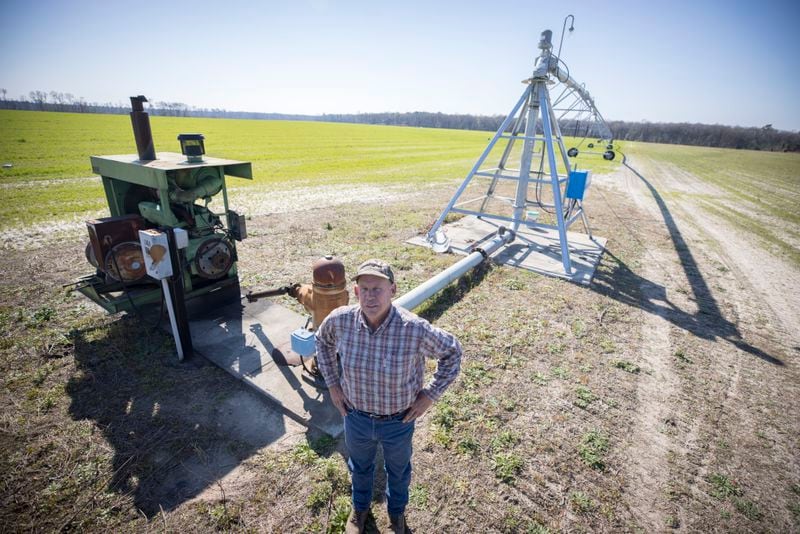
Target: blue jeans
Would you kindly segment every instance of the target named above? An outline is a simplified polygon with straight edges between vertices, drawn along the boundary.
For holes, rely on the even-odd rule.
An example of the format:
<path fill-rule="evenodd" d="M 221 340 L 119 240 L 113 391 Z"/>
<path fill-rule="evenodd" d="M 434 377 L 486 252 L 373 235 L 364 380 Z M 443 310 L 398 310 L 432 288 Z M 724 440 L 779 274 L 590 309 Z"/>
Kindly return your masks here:
<path fill-rule="evenodd" d="M 348 464 L 352 480 L 352 499 L 353 509 L 357 511 L 365 511 L 369 509 L 372 498 L 372 491 L 374 480 L 376 452 L 378 443 L 382 444 L 387 482 L 386 492 L 388 513 L 393 516 L 403 513 L 408 502 L 409 495 L 408 491 L 411 475 L 412 438 L 414 429 L 414 422 L 402 423 L 403 416 L 399 415 L 387 420 L 377 420 L 351 409 L 344 418 L 344 431 L 346 445 L 349 457 Z"/>

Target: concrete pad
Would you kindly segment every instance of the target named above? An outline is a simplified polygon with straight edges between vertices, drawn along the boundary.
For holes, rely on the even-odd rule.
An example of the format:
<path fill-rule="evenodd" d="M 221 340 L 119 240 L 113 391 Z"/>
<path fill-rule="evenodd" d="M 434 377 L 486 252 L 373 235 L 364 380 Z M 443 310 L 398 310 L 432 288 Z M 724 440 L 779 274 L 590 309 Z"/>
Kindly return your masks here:
<path fill-rule="evenodd" d="M 591 240 L 587 234 L 575 232 L 567 232 L 567 236 L 572 272 L 565 273 L 562 262 L 558 230 L 541 226 L 521 226 L 515 241 L 493 253 L 492 258 L 495 262 L 539 273 L 548 276 L 561 278 L 589 286 L 608 239 L 596 236 Z M 467 216 L 453 223 L 447 224 L 442 227 L 449 239 L 452 252 L 465 255 L 469 254 L 482 243 L 492 238 L 500 225 L 496 222 L 479 219 L 474 216 Z M 429 246 L 424 235 L 408 239 L 408 243 L 423 246 Z"/>
<path fill-rule="evenodd" d="M 201 345 L 193 342 L 193 349 L 238 379 L 242 379 L 247 374 L 256 371 L 265 365 L 272 363 L 269 354 L 261 350 L 252 340 L 248 341 L 245 336 L 226 336 L 223 332 L 218 341 Z M 190 330 L 195 330 L 190 322 Z"/>
<path fill-rule="evenodd" d="M 205 317 L 190 321 L 193 347 L 195 351 L 248 385 L 284 410 L 289 416 L 308 426 L 312 426 L 337 438 L 343 431 L 341 416 L 330 401 L 327 391 L 317 388 L 309 377 L 302 372 L 299 356 L 291 350 L 291 332 L 303 326 L 306 318 L 265 298 L 254 303 L 234 303 L 219 309 Z"/>
<path fill-rule="evenodd" d="M 244 382 L 269 397 L 289 414 L 303 423 L 321 430 L 334 437 L 338 437 L 343 431 L 343 419 L 330 400 L 330 396 L 327 390 L 317 389 L 310 383 L 310 379 L 300 366 L 282 366 L 274 365 L 269 368 L 263 369 L 253 374 L 244 377 Z"/>

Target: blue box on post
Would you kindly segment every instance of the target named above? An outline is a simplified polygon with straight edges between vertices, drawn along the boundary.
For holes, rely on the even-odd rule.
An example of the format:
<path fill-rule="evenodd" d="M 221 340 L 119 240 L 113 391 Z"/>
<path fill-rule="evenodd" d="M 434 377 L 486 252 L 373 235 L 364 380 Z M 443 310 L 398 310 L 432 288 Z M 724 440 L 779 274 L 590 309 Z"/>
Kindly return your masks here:
<path fill-rule="evenodd" d="M 291 347 L 293 351 L 303 357 L 307 357 L 313 355 L 315 352 L 315 336 L 313 332 L 305 328 L 299 328 L 291 333 Z"/>
<path fill-rule="evenodd" d="M 590 183 L 589 171 L 570 171 L 569 178 L 565 196 L 570 199 L 583 200 L 584 194 Z"/>

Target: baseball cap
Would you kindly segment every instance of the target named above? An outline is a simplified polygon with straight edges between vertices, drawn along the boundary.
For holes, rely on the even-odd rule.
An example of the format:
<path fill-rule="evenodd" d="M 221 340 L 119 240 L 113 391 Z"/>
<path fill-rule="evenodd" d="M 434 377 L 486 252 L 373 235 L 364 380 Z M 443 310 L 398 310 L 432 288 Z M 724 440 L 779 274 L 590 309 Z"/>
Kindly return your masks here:
<path fill-rule="evenodd" d="M 394 274 L 389 264 L 381 260 L 375 259 L 368 259 L 360 265 L 356 274 L 352 279 L 353 281 L 357 281 L 360 276 L 365 275 L 372 275 L 387 279 L 392 283 L 394 283 Z"/>

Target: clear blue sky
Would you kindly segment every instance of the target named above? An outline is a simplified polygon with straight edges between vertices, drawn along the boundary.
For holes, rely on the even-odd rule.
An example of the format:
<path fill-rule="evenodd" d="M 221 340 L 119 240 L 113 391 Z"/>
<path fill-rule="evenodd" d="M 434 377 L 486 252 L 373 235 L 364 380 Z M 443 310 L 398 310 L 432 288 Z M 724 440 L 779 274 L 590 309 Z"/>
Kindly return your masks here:
<path fill-rule="evenodd" d="M 556 44 L 566 15 L 575 15 L 575 32 L 565 38 L 562 56 L 576 79 L 586 85 L 606 119 L 716 123 L 800 130 L 800 1 L 756 0 L 650 2 L 646 1 L 538 2 L 531 0 L 393 0 L 172 1 L 0 0 L 0 85 L 11 99 L 35 90 L 68 92 L 91 101 L 126 103 L 128 95 L 144 94 L 152 100 L 179 101 L 193 106 L 237 110 L 309 114 L 394 111 L 439 111 L 448 113 L 507 114 L 524 88 L 519 82 L 531 73 L 540 31 L 552 28 Z"/>

